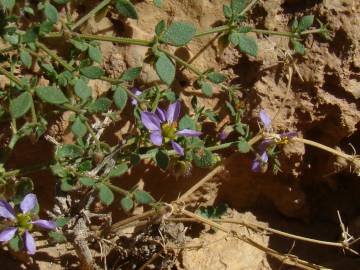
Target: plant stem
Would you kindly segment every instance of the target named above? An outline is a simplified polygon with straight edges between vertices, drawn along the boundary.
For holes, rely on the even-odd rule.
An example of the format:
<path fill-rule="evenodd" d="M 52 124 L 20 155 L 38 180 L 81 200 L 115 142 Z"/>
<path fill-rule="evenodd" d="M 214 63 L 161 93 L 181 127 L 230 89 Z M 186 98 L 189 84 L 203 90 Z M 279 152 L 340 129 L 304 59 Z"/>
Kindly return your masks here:
<path fill-rule="evenodd" d="M 283 32 L 270 30 L 262 29 L 251 29 L 250 33 L 251 32 L 265 34 L 281 36 L 284 36 L 292 38 L 292 37 L 296 37 L 297 35 L 291 32 Z"/>
<path fill-rule="evenodd" d="M 102 9 L 108 5 L 111 1 L 112 0 L 104 0 L 95 7 L 87 14 L 78 20 L 71 28 L 72 32 L 73 31 L 84 23 Z"/>
<path fill-rule="evenodd" d="M 89 132 L 96 144 L 97 149 L 100 150 L 101 148 L 101 144 L 95 133 L 92 128 L 87 121 L 83 121 L 85 122 L 85 126 L 86 126 Z"/>
<path fill-rule="evenodd" d="M 189 64 L 185 61 L 169 52 L 163 49 L 159 48 L 158 49 L 158 50 L 164 53 L 168 56 L 173 59 L 178 63 L 184 66 L 188 69 L 192 71 L 199 76 L 202 76 L 203 73 L 196 68 Z"/>
<path fill-rule="evenodd" d="M 106 182 L 102 183 L 104 184 L 110 188 L 112 190 L 118 193 L 126 196 L 126 194 L 127 196 L 129 192 L 123 189 L 111 184 L 112 183 Z"/>
<path fill-rule="evenodd" d="M 24 88 L 24 85 L 20 79 L 15 76 L 10 72 L 9 72 L 2 67 L 0 65 L 0 73 L 4 75 L 10 80 L 16 84 L 21 88 Z"/>
<path fill-rule="evenodd" d="M 39 48 L 45 52 L 52 58 L 58 62 L 60 64 L 67 70 L 70 72 L 73 72 L 75 69 L 71 66 L 68 63 L 55 53 L 49 49 L 43 44 L 37 41 L 36 44 L 38 47 Z"/>
<path fill-rule="evenodd" d="M 228 25 L 224 25 L 222 26 L 211 28 L 207 30 L 200 32 L 197 33 L 193 36 L 196 37 L 200 37 L 215 33 L 219 33 L 228 31 L 233 27 L 231 27 Z"/>
<path fill-rule="evenodd" d="M 151 46 L 153 42 L 152 40 L 145 40 L 128 38 L 120 37 L 105 36 L 101 35 L 81 34 L 75 34 L 73 35 L 83 39 L 92 40 L 106 41 L 123 44 L 127 44 L 143 46 L 151 47 Z"/>
<path fill-rule="evenodd" d="M 299 35 L 303 35 L 314 34 L 324 32 L 324 30 L 320 28 L 319 29 L 315 29 L 303 31 L 299 33 Z"/>
<path fill-rule="evenodd" d="M 351 162 L 355 161 L 355 157 L 334 149 L 332 148 L 311 140 L 304 139 L 304 138 L 295 137 L 290 140 L 294 141 L 299 142 L 315 147 L 328 152 L 335 155 L 343 158 Z"/>

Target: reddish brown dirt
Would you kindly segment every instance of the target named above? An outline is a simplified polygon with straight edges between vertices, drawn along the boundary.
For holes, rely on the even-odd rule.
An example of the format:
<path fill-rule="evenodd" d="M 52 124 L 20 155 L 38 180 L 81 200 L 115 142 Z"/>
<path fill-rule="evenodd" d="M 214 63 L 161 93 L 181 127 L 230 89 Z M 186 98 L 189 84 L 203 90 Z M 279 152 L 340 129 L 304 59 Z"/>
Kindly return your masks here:
<path fill-rule="evenodd" d="M 308 39 L 306 56 L 297 58 L 298 70 L 304 80 L 295 74 L 288 100 L 280 113 L 274 126 L 278 131 L 297 130 L 302 136 L 333 147 L 339 146 L 346 152 L 351 153 L 350 143 L 360 153 L 359 113 L 360 77 L 360 3 L 355 0 L 292 1 L 288 0 L 266 0 L 261 2 L 250 14 L 251 22 L 258 27 L 276 30 L 286 30 L 294 16 L 313 14 L 329 26 L 334 38 L 329 42 L 317 37 Z M 298 143 L 287 145 L 281 158 L 282 172 L 277 175 L 250 173 L 251 155 L 245 156 L 236 155 L 228 159 L 228 152 L 221 154 L 227 160 L 226 173 L 218 176 L 191 197 L 189 203 L 195 207 L 199 204 L 209 205 L 227 202 L 239 218 L 251 216 L 251 220 L 259 220 L 267 226 L 310 237 L 331 241 L 338 241 L 340 234 L 336 211 L 341 211 L 345 225 L 350 225 L 355 236 L 360 236 L 359 214 L 360 204 L 360 180 L 328 154 Z M 193 62 L 201 71 L 211 67 L 228 75 L 231 83 L 238 84 L 248 113 L 245 120 L 250 122 L 253 128 L 257 128 L 257 115 L 260 109 L 265 109 L 271 116 L 275 114 L 285 96 L 287 80 L 280 51 L 289 49 L 287 38 L 258 36 L 260 55 L 256 58 L 244 56 L 232 47 L 220 52 L 215 42 Z M 151 38 L 155 23 L 161 19 L 191 21 L 201 30 L 217 24 L 222 19 L 222 5 L 229 1 L 187 0 L 164 0 L 164 7 L 160 9 L 154 7 L 151 1 L 138 1 L 136 6 L 141 17 L 138 21 L 130 20 L 123 21 L 116 17 L 90 21 L 81 31 L 91 33 L 125 36 L 144 39 Z M 182 254 L 177 264 L 179 269 L 287 269 L 262 254 L 250 257 L 256 251 L 232 241 L 214 244 L 214 249 L 210 248 Z M 139 182 L 156 198 L 160 198 L 164 201 L 172 201 L 206 174 L 207 170 L 194 169 L 188 177 L 175 180 L 171 174 L 162 172 L 149 164 L 142 164 L 120 179 L 123 187 L 128 188 Z M 359 259 L 335 249 L 296 242 L 272 236 L 263 240 L 269 247 L 285 252 L 289 252 L 304 259 L 335 269 L 358 269 Z M 142 65 L 146 52 L 145 48 L 133 46 L 116 46 L 110 43 L 101 43 L 104 57 L 103 66 L 114 77 L 127 68 Z M 76 269 L 77 262 L 73 252 L 63 245 L 56 247 L 43 247 L 35 257 L 35 262 L 26 269 Z M 52 154 L 52 146 L 42 140 L 33 146 L 27 141 L 20 142 L 9 162 L 9 169 L 47 161 Z M 51 206 L 54 180 L 47 171 L 33 176 L 41 204 Z M 174 88 L 187 105 L 195 92 L 192 83 L 195 77 L 185 70 L 174 83 Z M 72 140 L 64 114 L 63 119 L 57 119 L 49 132 L 56 138 L 66 143 Z M 112 144 L 118 143 L 123 135 L 130 130 L 125 119 L 109 128 L 105 133 Z M 186 59 L 195 55 L 212 38 L 206 37 L 194 41 L 177 55 Z M 141 87 L 153 85 L 159 79 L 150 65 L 145 64 L 137 85 Z M 222 114 L 224 108 L 218 88 L 213 99 L 200 97 L 200 102 Z M 6 252 L 1 251 L 2 269 L 21 269 L 26 268 Z M 94 96 L 108 90 L 108 85 L 93 80 Z M 197 238 L 215 242 L 220 233 L 204 233 Z M 124 217 L 115 206 L 112 210 L 115 222 Z M 86 4 L 78 12 L 84 13 L 92 7 Z M 213 257 L 214 262 L 210 266 L 204 258 Z M 250 210 L 252 214 L 237 214 Z M 193 266 L 194 258 L 199 265 Z M 258 240 L 262 235 L 254 235 Z"/>

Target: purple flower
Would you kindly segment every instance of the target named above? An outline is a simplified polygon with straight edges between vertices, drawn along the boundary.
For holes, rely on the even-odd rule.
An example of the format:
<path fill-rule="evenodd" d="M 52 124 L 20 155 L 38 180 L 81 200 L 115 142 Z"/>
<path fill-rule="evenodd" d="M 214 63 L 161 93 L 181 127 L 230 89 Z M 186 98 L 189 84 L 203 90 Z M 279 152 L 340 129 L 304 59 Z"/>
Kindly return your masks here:
<path fill-rule="evenodd" d="M 143 93 L 137 88 L 133 88 L 131 91 L 136 97 L 141 95 Z M 138 102 L 135 98 L 131 98 L 131 104 L 135 106 L 139 103 Z"/>
<path fill-rule="evenodd" d="M 266 151 L 259 155 L 257 156 L 252 163 L 252 165 L 251 170 L 255 172 L 260 172 L 263 167 L 267 166 L 268 158 L 267 152 Z"/>
<path fill-rule="evenodd" d="M 259 114 L 261 122 L 263 123 L 265 129 L 268 131 L 271 129 L 271 122 L 272 122 L 269 116 L 268 115 L 265 110 L 261 110 Z"/>
<path fill-rule="evenodd" d="M 56 223 L 53 221 L 39 219 L 35 220 L 32 220 L 32 215 L 31 211 L 36 207 L 37 203 L 37 199 L 35 194 L 29 193 L 31 194 L 26 195 L 20 204 L 20 208 L 22 213 L 16 214 L 14 209 L 7 201 L 0 200 L 0 217 L 7 219 L 13 222 L 14 226 L 11 226 L 0 232 L 0 242 L 6 242 L 10 240 L 14 237 L 16 233 L 23 236 L 24 245 L 27 251 L 30 255 L 34 254 L 36 250 L 36 246 L 35 241 L 30 232 L 34 224 L 38 226 L 43 228 L 52 230 L 56 228 Z"/>
<path fill-rule="evenodd" d="M 189 129 L 177 130 L 177 120 L 180 114 L 180 102 L 177 102 L 170 104 L 166 112 L 159 108 L 157 108 L 156 113 L 150 112 L 141 112 L 141 120 L 143 124 L 150 132 L 150 139 L 154 145 L 161 146 L 165 141 L 165 143 L 170 141 L 173 149 L 180 155 L 184 155 L 184 149 L 175 141 L 178 136 L 189 137 L 197 137 L 201 135 L 201 132 Z"/>
<path fill-rule="evenodd" d="M 233 130 L 233 127 L 231 126 L 225 126 L 227 127 L 223 128 L 224 129 L 220 132 L 219 137 L 221 141 L 225 141 L 230 134 Z"/>
<path fill-rule="evenodd" d="M 252 171 L 257 172 L 261 171 L 261 169 L 266 168 L 268 162 L 269 156 L 268 158 L 267 150 L 270 145 L 277 144 L 287 144 L 289 139 L 293 138 L 293 137 L 297 136 L 297 132 L 286 132 L 278 134 L 274 133 L 274 134 L 270 133 L 272 128 L 271 126 L 272 122 L 265 110 L 260 110 L 259 117 L 267 133 L 264 133 L 265 139 L 261 141 L 258 147 L 259 153 L 252 163 Z"/>

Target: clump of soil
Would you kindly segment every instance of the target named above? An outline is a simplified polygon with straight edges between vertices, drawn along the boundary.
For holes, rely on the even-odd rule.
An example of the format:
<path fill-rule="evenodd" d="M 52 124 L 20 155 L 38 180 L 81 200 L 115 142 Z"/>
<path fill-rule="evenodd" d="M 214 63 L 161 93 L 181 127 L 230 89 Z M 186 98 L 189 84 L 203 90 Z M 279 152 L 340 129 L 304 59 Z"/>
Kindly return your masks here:
<path fill-rule="evenodd" d="M 267 174 L 256 174 L 250 171 L 252 156 L 221 154 L 226 163 L 226 172 L 217 176 L 190 197 L 188 204 L 196 208 L 199 204 L 210 205 L 227 202 L 233 210 L 227 215 L 293 233 L 329 241 L 339 241 L 341 236 L 337 210 L 342 214 L 344 224 L 351 225 L 351 231 L 355 237 L 360 235 L 359 222 L 360 192 L 359 179 L 351 173 L 347 165 L 325 153 L 299 143 L 292 143 L 285 146 L 281 158 L 282 172 L 277 175 Z M 274 129 L 280 131 L 297 131 L 304 137 L 332 147 L 338 146 L 350 154 L 353 148 L 360 153 L 359 113 L 360 81 L 360 5 L 358 1 L 334 0 L 312 1 L 269 0 L 260 2 L 248 15 L 255 26 L 272 30 L 287 30 L 294 17 L 313 14 L 332 30 L 333 40 L 328 42 L 317 37 L 310 37 L 306 43 L 307 53 L 302 57 L 294 56 L 297 67 L 286 103 L 273 124 Z M 182 252 L 169 248 L 168 256 L 156 258 L 156 269 L 259 269 L 278 269 L 280 266 L 258 250 L 219 231 L 206 230 L 191 237 L 183 232 L 192 225 L 179 223 L 184 230 L 177 232 L 176 237 L 158 225 L 119 239 L 118 246 L 109 256 L 108 269 L 114 269 L 124 263 L 138 268 L 160 251 L 160 243 L 174 243 L 175 247 L 183 246 Z M 247 112 L 244 120 L 256 128 L 260 109 L 266 110 L 270 116 L 274 116 L 286 95 L 288 81 L 284 55 L 289 52 L 288 38 L 272 36 L 268 37 L 258 35 L 260 54 L 255 58 L 244 55 L 230 47 L 221 52 L 215 41 L 194 60 L 193 64 L 203 71 L 212 68 L 227 75 L 232 84 L 237 84 Z M 163 9 L 156 8 L 151 1 L 137 1 L 136 7 L 140 16 L 139 20 L 123 20 L 117 17 L 106 17 L 99 20 L 91 19 L 81 30 L 85 33 L 114 35 L 144 39 L 151 38 L 156 24 L 160 19 L 193 22 L 199 31 L 218 24 L 222 19 L 222 7 L 230 1 L 186 0 L 164 0 Z M 334 269 L 357 269 L 359 260 L 330 247 L 320 247 L 253 232 L 232 224 L 227 226 L 251 237 L 264 245 Z M 148 164 L 141 164 L 122 179 L 125 188 L 140 184 L 156 198 L 160 198 L 164 201 L 173 201 L 207 172 L 202 169 L 193 169 L 188 177 L 175 180 L 172 174 L 161 171 Z M 128 68 L 142 65 L 148 49 L 136 46 L 120 46 L 107 42 L 102 42 L 103 66 L 109 75 L 115 77 Z M 34 258 L 35 262 L 27 266 L 28 269 L 79 269 L 73 250 L 63 244 L 55 247 L 43 247 Z M 25 162 L 29 165 L 38 162 L 32 158 L 47 159 L 53 150 L 46 141 L 41 141 L 35 145 L 30 145 L 26 142 L 19 143 L 9 163 L 14 168 Z M 184 69 L 172 86 L 188 106 L 193 95 L 200 94 L 193 88 L 194 75 Z M 56 119 L 48 133 L 63 143 L 72 142 L 67 120 L 69 116 L 66 112 L 61 119 Z M 176 51 L 176 55 L 186 60 L 191 59 L 211 40 L 211 36 L 193 40 L 185 49 Z M 225 110 L 220 89 L 215 89 L 214 98 L 207 98 L 199 95 L 199 103 L 223 115 Z M 160 82 L 152 66 L 145 63 L 140 77 L 136 82 L 138 87 L 147 87 Z M 130 130 L 122 119 L 120 124 L 113 125 L 104 132 L 116 143 Z M 39 192 L 53 187 L 53 178 L 47 173 L 33 175 Z M 1 250 L 4 269 L 20 269 L 25 267 Z M 96 96 L 109 90 L 109 84 L 94 80 L 90 83 Z M 42 191 L 39 195 L 41 204 L 50 205 L 52 201 L 49 194 Z M 107 262 L 100 258 L 104 253 L 96 247 L 93 252 L 98 255 L 101 265 Z M 114 223 L 124 216 L 114 212 Z M 0 84 L 9 83 L 0 78 Z M 177 243 L 181 234 L 183 242 Z M 199 247 L 187 249 L 187 245 Z M 228 119 L 222 119 L 223 126 Z"/>

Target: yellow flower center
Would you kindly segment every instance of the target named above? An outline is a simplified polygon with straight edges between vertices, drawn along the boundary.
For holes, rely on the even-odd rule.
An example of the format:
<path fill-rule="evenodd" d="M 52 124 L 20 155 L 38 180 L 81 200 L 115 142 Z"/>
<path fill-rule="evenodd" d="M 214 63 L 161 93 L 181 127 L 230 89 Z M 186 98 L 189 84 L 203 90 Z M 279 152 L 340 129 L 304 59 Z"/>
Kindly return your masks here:
<path fill-rule="evenodd" d="M 166 141 L 172 140 L 176 138 L 177 124 L 177 123 L 173 122 L 175 123 L 168 124 L 170 123 L 164 123 L 162 126 L 162 135 Z"/>
<path fill-rule="evenodd" d="M 30 223 L 31 221 L 31 215 L 27 213 L 25 214 L 20 213 L 20 214 L 17 215 L 17 224 L 19 228 L 26 230 L 31 230 L 33 226 L 34 225 Z"/>

